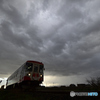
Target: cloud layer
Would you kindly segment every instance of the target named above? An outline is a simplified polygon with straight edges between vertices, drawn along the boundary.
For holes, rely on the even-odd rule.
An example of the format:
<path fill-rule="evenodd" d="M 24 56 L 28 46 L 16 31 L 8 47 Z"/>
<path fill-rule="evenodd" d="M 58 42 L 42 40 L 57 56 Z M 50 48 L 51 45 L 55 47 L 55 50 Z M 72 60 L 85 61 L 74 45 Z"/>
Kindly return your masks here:
<path fill-rule="evenodd" d="M 100 1 L 98 0 L 43 0 L 10 0 L 4 1 L 6 0 L 1 0 L 0 3 L 0 73 L 1 77 L 4 77 L 4 75 L 8 75 L 10 74 L 22 64 L 27 60 L 31 59 L 32 60 L 42 61 L 45 65 L 46 71 L 45 70 L 46 75 L 62 75 L 66 76 L 75 75 L 83 75 L 85 74 L 98 75 L 97 72 L 100 72 L 99 66 L 100 64 L 100 10 L 99 12 L 100 6 Z"/>

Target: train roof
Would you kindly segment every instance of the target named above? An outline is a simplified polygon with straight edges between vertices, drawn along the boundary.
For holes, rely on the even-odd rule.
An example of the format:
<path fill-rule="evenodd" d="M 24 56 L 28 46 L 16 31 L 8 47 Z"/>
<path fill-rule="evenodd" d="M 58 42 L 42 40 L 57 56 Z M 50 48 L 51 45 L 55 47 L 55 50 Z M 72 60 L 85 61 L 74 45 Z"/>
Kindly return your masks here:
<path fill-rule="evenodd" d="M 28 62 L 35 63 L 42 64 L 44 63 L 36 61 L 31 60 L 27 60 L 29 61 L 25 61 Z"/>

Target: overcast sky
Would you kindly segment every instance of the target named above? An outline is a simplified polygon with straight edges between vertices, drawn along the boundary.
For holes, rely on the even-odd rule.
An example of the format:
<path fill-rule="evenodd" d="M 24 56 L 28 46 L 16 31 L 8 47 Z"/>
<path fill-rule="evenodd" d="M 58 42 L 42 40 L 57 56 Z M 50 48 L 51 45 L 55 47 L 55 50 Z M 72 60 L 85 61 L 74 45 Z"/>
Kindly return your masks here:
<path fill-rule="evenodd" d="M 12 73 L 26 61 L 29 60 L 34 60 L 43 62 L 45 66 L 45 76 L 55 76 L 57 80 L 60 77 L 65 77 L 63 78 L 68 77 L 68 79 L 73 80 L 72 76 L 73 77 L 77 77 L 78 81 L 82 80 L 82 77 L 80 78 L 78 77 L 83 76 L 88 77 L 98 76 L 100 72 L 100 0 L 0 0 L 0 77 L 2 78 L 6 78 Z M 66 82 L 67 82 L 67 78 L 66 78 Z"/>

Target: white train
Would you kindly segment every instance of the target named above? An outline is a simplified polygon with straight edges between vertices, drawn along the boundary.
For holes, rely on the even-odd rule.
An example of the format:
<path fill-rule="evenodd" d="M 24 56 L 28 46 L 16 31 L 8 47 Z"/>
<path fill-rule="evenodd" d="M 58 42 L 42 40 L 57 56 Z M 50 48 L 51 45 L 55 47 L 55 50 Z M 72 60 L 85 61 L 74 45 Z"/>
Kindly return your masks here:
<path fill-rule="evenodd" d="M 6 88 L 10 88 L 19 86 L 24 85 L 28 85 L 26 84 L 33 86 L 37 86 L 43 82 L 44 74 L 44 64 L 42 62 L 34 61 L 27 61 L 19 68 L 9 77 L 8 77 L 6 85 Z"/>

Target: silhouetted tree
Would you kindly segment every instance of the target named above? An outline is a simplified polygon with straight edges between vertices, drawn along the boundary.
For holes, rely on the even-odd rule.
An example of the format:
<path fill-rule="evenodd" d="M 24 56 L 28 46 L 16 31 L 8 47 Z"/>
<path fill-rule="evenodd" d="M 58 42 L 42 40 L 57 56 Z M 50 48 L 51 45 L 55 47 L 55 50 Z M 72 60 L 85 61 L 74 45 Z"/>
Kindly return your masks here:
<path fill-rule="evenodd" d="M 96 77 L 96 78 L 87 79 L 87 81 L 86 79 L 87 83 L 94 87 L 100 87 L 100 77 Z"/>

